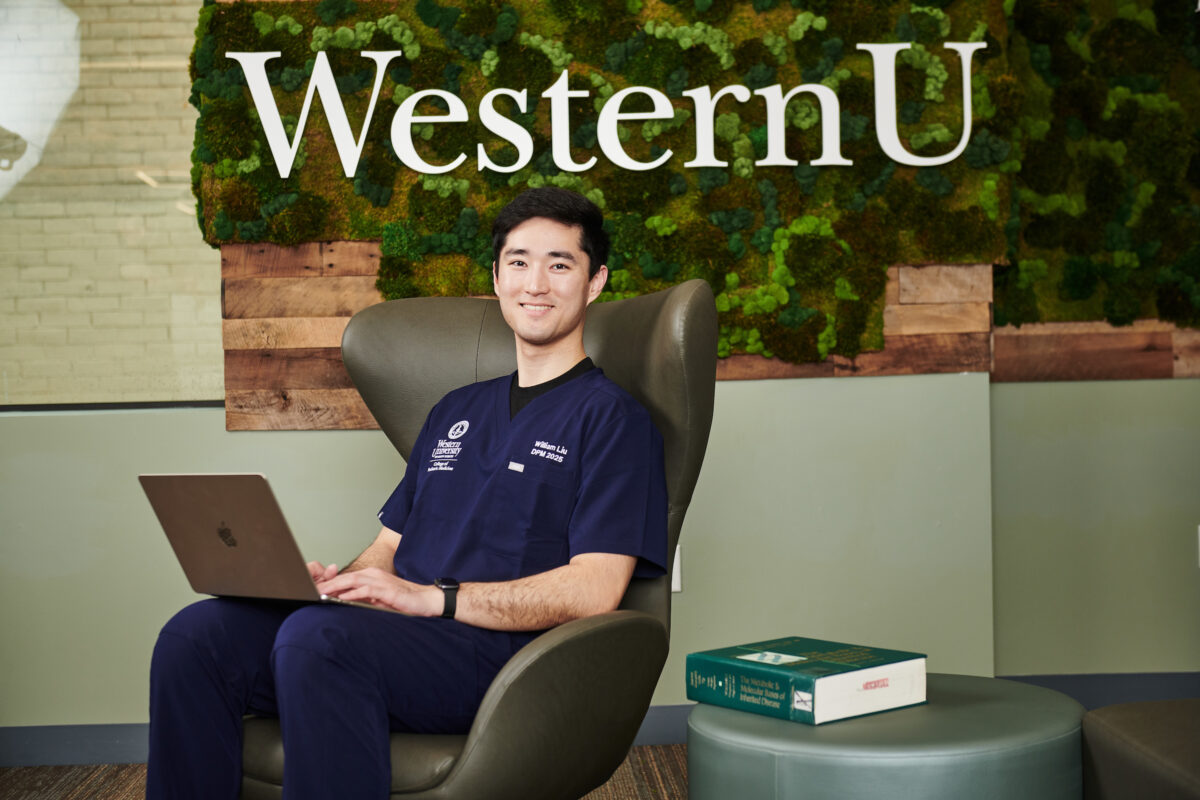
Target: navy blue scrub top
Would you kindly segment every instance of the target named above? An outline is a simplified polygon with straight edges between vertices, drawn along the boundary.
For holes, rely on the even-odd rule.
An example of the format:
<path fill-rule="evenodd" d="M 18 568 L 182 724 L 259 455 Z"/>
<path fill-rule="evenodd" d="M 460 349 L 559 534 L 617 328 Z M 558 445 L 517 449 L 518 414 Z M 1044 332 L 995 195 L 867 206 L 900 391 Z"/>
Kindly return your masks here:
<path fill-rule="evenodd" d="M 636 556 L 636 577 L 653 577 L 665 573 L 667 504 L 662 438 L 644 408 L 596 368 L 539 396 L 510 419 L 509 406 L 511 375 L 453 390 L 434 407 L 416 441 L 403 479 L 378 515 L 384 525 L 402 536 L 393 561 L 398 576 L 427 585 L 442 576 L 464 581 L 499 581 L 516 579 L 565 565 L 576 554 L 598 552 Z"/>

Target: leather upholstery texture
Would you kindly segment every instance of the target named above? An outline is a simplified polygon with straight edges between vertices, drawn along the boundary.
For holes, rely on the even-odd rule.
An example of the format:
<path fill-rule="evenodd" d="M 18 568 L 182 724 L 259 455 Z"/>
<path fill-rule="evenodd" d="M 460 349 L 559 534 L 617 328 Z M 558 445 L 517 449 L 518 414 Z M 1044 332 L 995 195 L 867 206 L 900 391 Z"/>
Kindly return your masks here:
<path fill-rule="evenodd" d="M 1200 800 L 1200 698 L 1116 704 L 1092 710 L 1083 717 L 1084 798 L 1091 800 Z"/>
<path fill-rule="evenodd" d="M 667 576 L 632 581 L 619 610 L 561 625 L 534 640 L 511 659 L 491 685 L 467 736 L 392 734 L 392 797 L 419 800 L 574 800 L 606 781 L 625 758 L 647 709 L 667 655 L 671 597 L 669 569 Z M 648 410 L 663 437 L 668 494 L 668 554 L 672 559 L 707 446 L 713 410 L 718 324 L 712 291 L 705 281 L 693 280 L 657 293 L 589 306 L 585 326 L 585 349 L 610 379 L 632 394 Z M 451 389 L 513 372 L 516 367 L 514 335 L 502 318 L 498 300 L 475 298 L 415 298 L 382 303 L 357 313 L 343 336 L 343 360 L 362 397 L 393 445 L 406 460 L 429 410 Z M 278 798 L 284 756 L 275 721 L 249 718 L 246 725 L 243 799 Z"/>

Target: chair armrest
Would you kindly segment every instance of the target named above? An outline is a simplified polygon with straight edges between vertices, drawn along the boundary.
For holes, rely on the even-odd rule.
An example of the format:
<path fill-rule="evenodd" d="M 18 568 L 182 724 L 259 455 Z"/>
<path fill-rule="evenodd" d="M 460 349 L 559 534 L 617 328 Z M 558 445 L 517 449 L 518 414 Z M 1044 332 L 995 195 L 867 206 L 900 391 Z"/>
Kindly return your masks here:
<path fill-rule="evenodd" d="M 427 800 L 472 797 L 523 800 L 582 796 L 606 780 L 625 758 L 647 710 L 667 655 L 668 641 L 664 627 L 655 617 L 638 611 L 617 611 L 565 623 L 542 635 L 516 653 L 495 678 L 483 700 L 460 757 L 443 784 L 412 797 Z M 495 793 L 500 786 L 505 787 L 503 796 Z"/>

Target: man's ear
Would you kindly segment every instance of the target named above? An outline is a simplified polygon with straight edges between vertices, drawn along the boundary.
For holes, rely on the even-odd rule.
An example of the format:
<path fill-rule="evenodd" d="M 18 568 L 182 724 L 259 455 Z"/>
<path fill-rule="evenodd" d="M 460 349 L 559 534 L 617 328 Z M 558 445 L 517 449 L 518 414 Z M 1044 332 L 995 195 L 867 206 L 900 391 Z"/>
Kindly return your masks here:
<path fill-rule="evenodd" d="M 608 278 L 608 271 L 606 265 L 601 265 L 594 276 L 591 277 L 589 281 L 588 304 L 592 303 L 603 290 Z"/>
<path fill-rule="evenodd" d="M 493 281 L 493 294 L 499 294 L 496 288 L 496 284 L 498 279 L 498 268 L 497 263 L 493 261 L 492 277 Z"/>

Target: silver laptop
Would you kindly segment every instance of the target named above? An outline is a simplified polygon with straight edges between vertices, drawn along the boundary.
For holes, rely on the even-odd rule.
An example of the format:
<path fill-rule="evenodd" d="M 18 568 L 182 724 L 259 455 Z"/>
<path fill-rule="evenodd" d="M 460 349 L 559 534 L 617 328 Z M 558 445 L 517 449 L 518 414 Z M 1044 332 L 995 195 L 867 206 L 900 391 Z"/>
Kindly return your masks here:
<path fill-rule="evenodd" d="M 289 527 L 265 477 L 258 474 L 140 474 L 139 480 L 194 591 L 204 594 L 315 602 L 343 602 L 318 592 Z M 367 603 L 346 603 L 372 608 Z"/>

